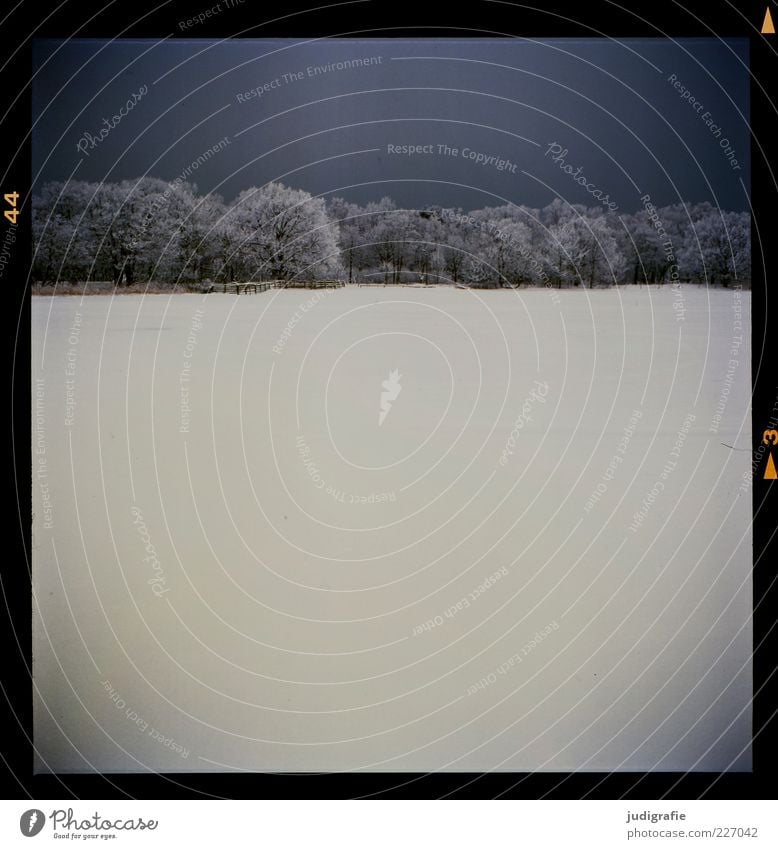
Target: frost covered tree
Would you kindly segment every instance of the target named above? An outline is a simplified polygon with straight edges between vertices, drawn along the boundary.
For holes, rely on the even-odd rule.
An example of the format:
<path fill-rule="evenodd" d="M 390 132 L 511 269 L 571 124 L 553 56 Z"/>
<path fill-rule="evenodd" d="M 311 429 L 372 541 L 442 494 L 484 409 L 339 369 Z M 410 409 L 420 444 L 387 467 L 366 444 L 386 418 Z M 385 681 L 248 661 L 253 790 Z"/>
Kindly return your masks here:
<path fill-rule="evenodd" d="M 354 211 L 356 230 L 356 244 L 354 266 L 359 272 L 364 272 L 369 276 L 386 275 L 392 267 L 393 248 L 384 241 L 386 237 L 386 220 L 397 208 L 394 202 L 388 197 L 383 197 L 380 201 L 369 203 L 365 206 Z"/>
<path fill-rule="evenodd" d="M 342 198 L 334 197 L 328 205 L 328 212 L 330 216 L 338 225 L 340 250 L 342 263 L 347 273 L 348 282 L 352 283 L 354 278 L 355 254 L 360 241 L 360 234 L 358 221 L 360 209 L 357 204 L 351 204 Z"/>
<path fill-rule="evenodd" d="M 100 185 L 93 201 L 93 217 L 96 233 L 96 265 L 115 285 L 174 280 L 180 271 L 178 264 L 182 214 L 175 201 L 175 190 L 171 184 L 154 178 L 143 178 L 115 184 L 105 183 Z"/>
<path fill-rule="evenodd" d="M 391 275 L 391 282 L 398 283 L 404 280 L 404 273 L 414 270 L 414 262 L 419 244 L 423 239 L 419 215 L 415 210 L 397 209 L 385 213 L 381 224 L 377 226 L 376 238 L 379 245 L 379 254 L 382 265 Z"/>
<path fill-rule="evenodd" d="M 618 217 L 598 207 L 587 208 L 556 199 L 540 210 L 509 203 L 467 212 L 433 206 L 422 209 L 399 209 L 389 197 L 362 206 L 336 197 L 328 205 L 306 192 L 275 183 L 244 191 L 230 204 L 216 194 L 199 195 L 195 185 L 147 177 L 115 183 L 46 183 L 32 199 L 32 225 L 34 241 L 33 278 L 37 282 L 107 280 L 117 285 L 148 282 L 180 285 L 214 279 L 225 280 L 316 278 L 348 275 L 349 281 L 377 279 L 395 283 L 419 280 L 461 282 L 479 286 L 555 285 L 592 287 L 617 283 L 664 283 L 680 280 L 729 286 L 750 284 L 750 220 L 747 213 L 722 211 L 707 202 L 644 208 Z"/>
<path fill-rule="evenodd" d="M 96 184 L 80 181 L 69 181 L 68 183 L 52 182 L 43 186 L 39 194 L 32 196 L 32 230 L 34 246 L 33 263 L 33 279 L 43 282 L 68 281 L 86 281 L 93 274 L 97 250 L 105 221 L 95 200 L 100 187 Z"/>
<path fill-rule="evenodd" d="M 546 237 L 541 249 L 545 268 L 550 280 L 559 287 L 573 285 L 580 285 L 581 279 L 580 267 L 585 256 L 587 243 L 581 218 L 585 213 L 585 207 L 570 205 L 557 198 L 541 211 L 541 221 L 545 228 Z"/>
<path fill-rule="evenodd" d="M 590 207 L 581 218 L 581 241 L 584 252 L 580 265 L 580 272 L 583 283 L 590 289 L 601 282 L 611 285 L 622 282 L 627 265 L 627 260 L 618 237 L 619 223 L 612 214 L 608 214 L 600 207 Z"/>
<path fill-rule="evenodd" d="M 640 210 L 633 215 L 624 217 L 625 227 L 619 238 L 630 270 L 630 283 L 658 283 L 663 281 L 668 267 L 668 250 L 675 256 L 673 243 L 669 236 L 656 227 L 645 210 Z"/>
<path fill-rule="evenodd" d="M 324 200 L 313 197 L 305 191 L 289 188 L 280 183 L 270 183 L 260 188 L 253 188 L 242 191 L 230 209 L 229 219 L 239 231 L 241 242 L 238 248 L 250 276 L 267 279 L 289 280 L 295 277 L 327 277 L 339 274 L 337 228 L 328 216 Z"/>
<path fill-rule="evenodd" d="M 223 250 L 224 246 L 222 228 L 226 207 L 219 194 L 209 194 L 200 198 L 196 193 L 196 188 L 187 184 L 180 184 L 175 186 L 168 200 L 168 215 L 178 222 L 172 224 L 176 237 L 174 243 L 177 249 L 174 267 L 177 282 L 211 280 L 218 276 L 223 266 Z"/>
<path fill-rule="evenodd" d="M 725 286 L 750 283 L 750 220 L 747 213 L 725 212 L 712 207 L 708 209 L 697 210 L 680 252 L 680 262 L 684 275 L 698 283 L 720 284 Z"/>
<path fill-rule="evenodd" d="M 499 207 L 477 210 L 471 214 L 478 223 L 482 241 L 486 241 L 486 251 L 490 264 L 495 269 L 499 284 L 515 287 L 536 282 L 535 269 L 532 259 L 537 252 L 538 240 L 531 211 L 514 205 L 507 205 Z"/>

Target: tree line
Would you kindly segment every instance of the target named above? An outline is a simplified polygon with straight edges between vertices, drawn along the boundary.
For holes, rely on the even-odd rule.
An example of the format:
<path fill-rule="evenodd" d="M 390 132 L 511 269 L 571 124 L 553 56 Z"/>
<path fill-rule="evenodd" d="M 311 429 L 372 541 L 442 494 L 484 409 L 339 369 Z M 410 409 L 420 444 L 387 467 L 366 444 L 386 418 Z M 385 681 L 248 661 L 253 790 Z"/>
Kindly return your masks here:
<path fill-rule="evenodd" d="M 541 285 L 555 287 L 591 287 L 630 283 L 672 284 L 684 282 L 750 286 L 750 219 L 748 213 L 723 211 L 707 202 L 654 207 L 646 195 L 638 212 L 620 215 L 600 207 L 585 207 L 556 199 L 542 209 L 510 204 L 469 211 L 433 206 L 421 210 L 399 208 L 389 197 L 361 206 L 336 197 L 328 201 L 276 182 L 243 191 L 230 203 L 213 193 L 199 195 L 195 186 L 185 182 L 144 178 L 116 183 L 51 182 L 33 197 L 33 283 L 111 281 L 115 286 L 149 283 L 186 286 L 221 281 L 342 279 L 352 282 L 455 284 L 477 287 Z"/>

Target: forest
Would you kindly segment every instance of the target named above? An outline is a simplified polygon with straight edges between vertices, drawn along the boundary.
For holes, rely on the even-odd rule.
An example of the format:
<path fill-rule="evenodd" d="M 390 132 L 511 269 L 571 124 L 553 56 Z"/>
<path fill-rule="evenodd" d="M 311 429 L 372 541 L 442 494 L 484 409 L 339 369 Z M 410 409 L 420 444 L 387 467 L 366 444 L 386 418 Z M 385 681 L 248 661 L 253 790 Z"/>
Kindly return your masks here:
<path fill-rule="evenodd" d="M 142 284 L 185 289 L 223 281 L 288 281 L 338 279 L 348 283 L 417 284 L 453 284 L 477 288 L 537 286 L 594 288 L 626 284 L 701 284 L 750 287 L 750 215 L 746 212 L 724 211 L 707 202 L 654 206 L 647 194 L 640 201 L 641 209 L 627 214 L 569 203 L 557 198 L 541 209 L 509 204 L 468 211 L 432 206 L 422 209 L 399 208 L 389 197 L 361 206 L 338 197 L 327 200 L 277 182 L 243 191 L 230 203 L 213 193 L 201 195 L 194 184 L 147 177 L 114 183 L 47 182 L 33 198 L 33 285 L 107 281 L 118 287 Z"/>

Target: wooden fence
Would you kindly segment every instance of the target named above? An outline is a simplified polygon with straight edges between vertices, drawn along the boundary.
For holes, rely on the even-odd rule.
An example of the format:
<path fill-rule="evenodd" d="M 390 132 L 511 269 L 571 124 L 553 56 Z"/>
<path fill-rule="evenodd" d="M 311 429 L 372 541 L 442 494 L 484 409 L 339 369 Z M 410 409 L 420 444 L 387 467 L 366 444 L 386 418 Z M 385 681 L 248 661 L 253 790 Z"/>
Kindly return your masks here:
<path fill-rule="evenodd" d="M 338 288 L 346 286 L 344 282 L 335 280 L 327 281 L 287 281 L 273 280 L 275 281 L 251 282 L 226 282 L 219 284 L 212 284 L 204 290 L 209 293 L 213 292 L 232 293 L 237 295 L 263 292 L 273 288 L 303 288 L 307 289 Z"/>
<path fill-rule="evenodd" d="M 262 292 L 274 287 L 274 281 L 266 282 L 247 282 L 243 283 L 235 282 L 226 282 L 220 285 L 223 293 L 233 293 L 237 295 Z M 208 291 L 218 291 L 218 286 L 214 286 Z"/>
<path fill-rule="evenodd" d="M 346 286 L 345 282 L 334 280 L 326 281 L 275 281 L 275 288 L 299 288 L 310 289 L 333 288 L 338 288 Z"/>

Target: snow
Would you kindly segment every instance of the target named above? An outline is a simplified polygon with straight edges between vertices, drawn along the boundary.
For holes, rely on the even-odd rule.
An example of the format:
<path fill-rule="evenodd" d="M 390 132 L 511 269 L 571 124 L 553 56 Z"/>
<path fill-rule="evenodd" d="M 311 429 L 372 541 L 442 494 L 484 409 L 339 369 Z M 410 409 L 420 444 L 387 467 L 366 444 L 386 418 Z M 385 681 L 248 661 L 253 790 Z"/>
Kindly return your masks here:
<path fill-rule="evenodd" d="M 376 771 L 745 770 L 750 768 L 751 614 L 750 295 L 741 291 L 631 287 L 592 291 L 471 291 L 452 288 L 350 288 L 321 291 L 273 291 L 260 294 L 33 298 L 34 724 L 38 771 L 363 770 Z"/>

